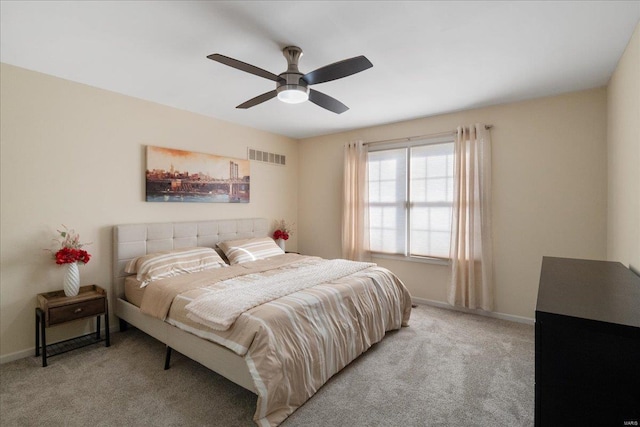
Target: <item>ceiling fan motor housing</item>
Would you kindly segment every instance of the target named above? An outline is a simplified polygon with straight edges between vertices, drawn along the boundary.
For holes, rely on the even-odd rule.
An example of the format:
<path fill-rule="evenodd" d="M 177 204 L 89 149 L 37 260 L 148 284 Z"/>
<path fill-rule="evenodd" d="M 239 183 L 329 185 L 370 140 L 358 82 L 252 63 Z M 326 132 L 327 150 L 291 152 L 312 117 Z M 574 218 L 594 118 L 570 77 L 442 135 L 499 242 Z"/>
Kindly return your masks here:
<path fill-rule="evenodd" d="M 280 74 L 276 89 L 279 99 L 285 102 L 292 103 L 298 103 L 306 101 L 308 98 L 309 90 L 307 82 L 302 78 L 303 74 L 299 71 L 298 66 L 299 59 L 303 54 L 302 50 L 298 47 L 294 46 L 288 46 L 283 49 L 283 53 L 288 63 L 288 68 L 286 72 Z"/>

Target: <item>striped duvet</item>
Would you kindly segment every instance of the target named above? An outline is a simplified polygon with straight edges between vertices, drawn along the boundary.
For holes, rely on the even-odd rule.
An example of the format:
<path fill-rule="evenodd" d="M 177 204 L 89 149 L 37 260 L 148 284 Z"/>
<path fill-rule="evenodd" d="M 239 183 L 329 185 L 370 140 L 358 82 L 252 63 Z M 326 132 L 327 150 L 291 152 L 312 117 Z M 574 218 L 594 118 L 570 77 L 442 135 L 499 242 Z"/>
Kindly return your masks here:
<path fill-rule="evenodd" d="M 236 282 L 233 277 L 262 275 L 267 276 L 279 275 L 288 270 L 294 276 L 297 270 L 323 262 L 320 258 L 286 254 L 268 259 L 197 273 L 165 279 L 149 284 L 142 299 L 141 310 L 197 335 L 222 345 L 244 357 L 258 391 L 257 407 L 254 419 L 259 426 L 277 426 L 315 393 L 330 378 L 374 344 L 382 339 L 387 331 L 406 326 L 410 316 L 411 302 L 408 291 L 397 277 L 384 268 L 373 266 L 350 275 L 301 290 L 254 307 L 241 314 L 230 328 L 224 331 L 213 330 L 188 318 L 185 306 L 199 297 L 209 295 L 217 289 L 224 289 Z"/>

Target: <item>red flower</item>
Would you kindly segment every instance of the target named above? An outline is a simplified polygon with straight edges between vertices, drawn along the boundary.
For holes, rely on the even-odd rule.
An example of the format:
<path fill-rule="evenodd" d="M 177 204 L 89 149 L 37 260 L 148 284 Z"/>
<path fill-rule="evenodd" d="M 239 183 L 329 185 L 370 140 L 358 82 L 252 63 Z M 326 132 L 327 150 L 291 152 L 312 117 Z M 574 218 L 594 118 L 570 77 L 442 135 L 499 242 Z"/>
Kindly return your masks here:
<path fill-rule="evenodd" d="M 85 264 L 88 263 L 91 257 L 91 256 L 87 251 L 83 250 L 77 250 L 77 261 Z"/>
<path fill-rule="evenodd" d="M 279 230 L 279 229 L 274 231 L 273 238 L 277 240 L 278 239 L 288 240 L 289 238 L 289 234 L 287 231 Z"/>
<path fill-rule="evenodd" d="M 80 249 L 88 243 L 81 243 L 79 235 L 74 230 L 70 230 L 65 226 L 63 224 L 64 230 L 57 230 L 62 240 L 57 240 L 61 247 L 54 255 L 55 262 L 60 265 L 69 263 L 80 262 L 85 264 L 89 262 L 91 256 L 87 251 Z"/>
<path fill-rule="evenodd" d="M 71 263 L 75 262 L 88 263 L 91 257 L 91 255 L 85 250 L 64 247 L 57 251 L 55 255 L 55 259 L 57 264 L 64 264 Z"/>
<path fill-rule="evenodd" d="M 273 238 L 276 240 L 279 239 L 288 240 L 290 236 L 292 233 L 290 226 L 288 226 L 284 220 L 281 220 L 276 223 L 276 229 L 273 234 Z"/>

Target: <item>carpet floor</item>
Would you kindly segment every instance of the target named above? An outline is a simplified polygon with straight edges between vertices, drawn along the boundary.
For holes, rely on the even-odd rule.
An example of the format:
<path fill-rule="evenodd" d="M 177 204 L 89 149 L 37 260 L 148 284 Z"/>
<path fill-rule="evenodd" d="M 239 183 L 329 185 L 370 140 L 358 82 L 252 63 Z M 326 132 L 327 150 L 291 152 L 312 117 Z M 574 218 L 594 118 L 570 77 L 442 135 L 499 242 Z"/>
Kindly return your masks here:
<path fill-rule="evenodd" d="M 388 333 L 385 338 L 335 376 L 281 425 L 285 427 L 372 426 L 533 426 L 534 403 L 534 330 L 533 326 L 421 305 L 412 311 L 410 327 Z M 134 328 L 112 334 L 110 348 L 98 344 L 51 358 L 47 368 L 42 368 L 40 358 L 30 357 L 0 365 L 0 426 L 186 426 L 253 426 L 256 396 L 177 352 L 173 352 L 171 369 L 164 371 L 164 345 Z"/>

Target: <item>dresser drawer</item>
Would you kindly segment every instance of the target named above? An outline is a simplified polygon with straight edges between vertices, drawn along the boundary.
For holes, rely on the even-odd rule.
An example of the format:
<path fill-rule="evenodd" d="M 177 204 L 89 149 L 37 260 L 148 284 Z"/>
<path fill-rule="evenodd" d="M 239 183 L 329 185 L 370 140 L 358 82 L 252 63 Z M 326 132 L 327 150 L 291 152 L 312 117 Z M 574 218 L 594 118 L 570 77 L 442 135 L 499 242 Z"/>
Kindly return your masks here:
<path fill-rule="evenodd" d="M 105 311 L 105 301 L 103 297 L 99 299 L 96 299 L 58 307 L 53 307 L 49 309 L 49 325 L 52 325 L 86 317 L 93 316 L 104 313 Z"/>

